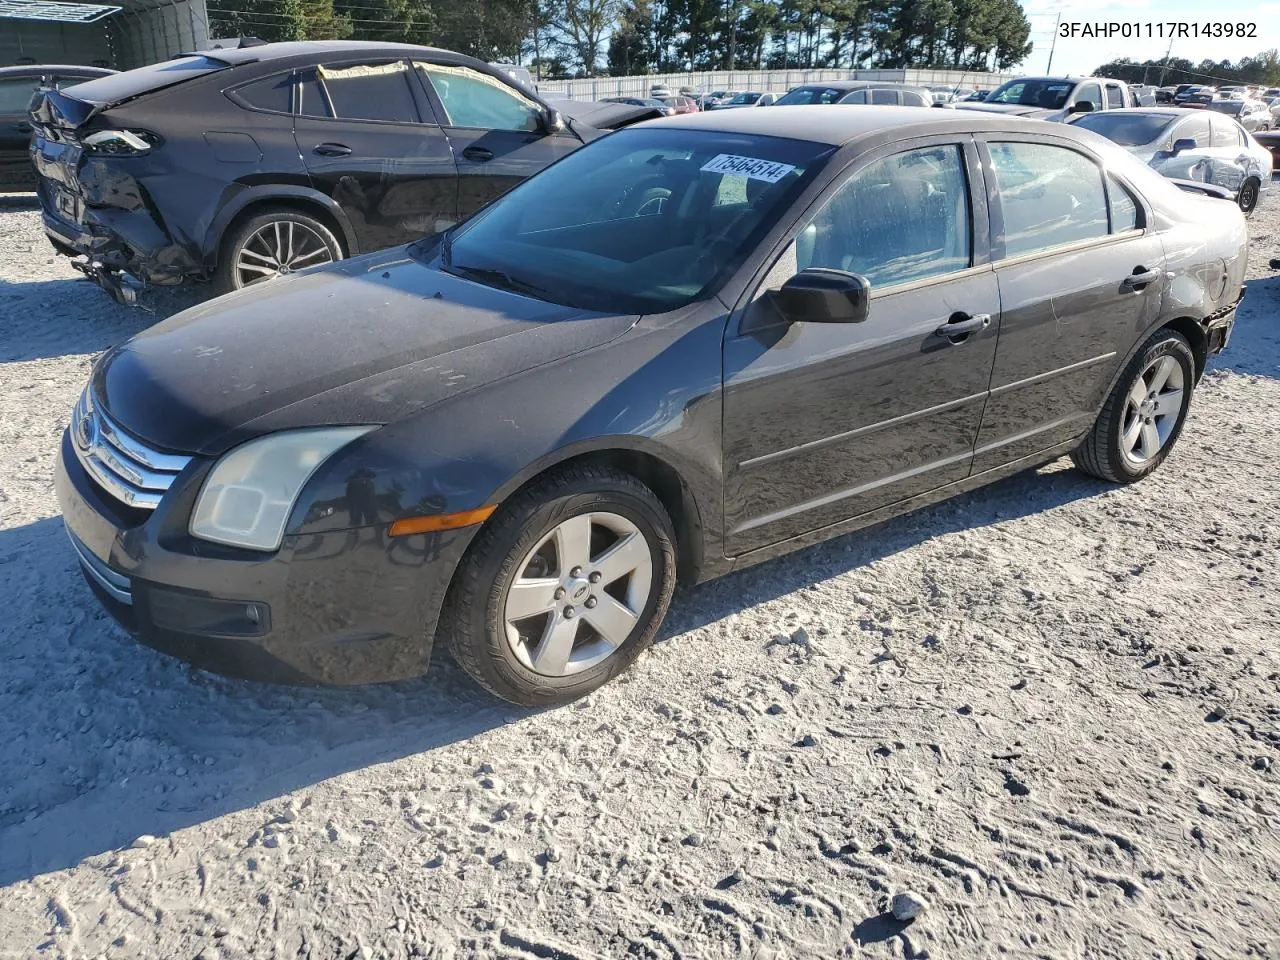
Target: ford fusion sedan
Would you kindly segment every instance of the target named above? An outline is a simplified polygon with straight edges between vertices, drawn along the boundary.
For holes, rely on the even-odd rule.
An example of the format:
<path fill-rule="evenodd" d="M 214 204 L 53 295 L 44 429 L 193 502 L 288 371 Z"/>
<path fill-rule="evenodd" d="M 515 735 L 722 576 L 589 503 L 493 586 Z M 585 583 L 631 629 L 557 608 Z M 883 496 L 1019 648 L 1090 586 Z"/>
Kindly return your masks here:
<path fill-rule="evenodd" d="M 352 255 L 406 242 L 455 224 L 521 181 L 611 127 L 656 115 L 653 109 L 562 101 L 555 110 L 501 68 L 449 51 L 408 45 L 349 41 L 252 44 L 185 56 L 45 95 L 33 106 L 34 152 L 45 231 L 57 252 L 86 258 L 77 265 L 117 297 L 130 300 L 140 285 L 211 279 L 220 291 L 231 290 Z M 590 111 L 590 119 L 576 120 L 578 109 Z"/>
<path fill-rule="evenodd" d="M 1085 130 L 989 115 L 899 107 L 707 111 L 653 121 L 594 140 L 443 235 L 231 294 L 175 316 L 105 354 L 96 364 L 61 444 L 55 487 L 81 568 L 104 603 L 148 643 L 215 670 L 266 679 L 347 684 L 419 675 L 445 649 L 490 692 L 522 704 L 558 703 L 583 695 L 624 670 L 656 636 L 678 582 L 695 583 L 972 489 L 1068 453 L 1087 474 L 1126 484 L 1147 477 L 1174 449 L 1207 358 L 1226 346 L 1243 289 L 1247 230 L 1234 206 L 1182 192 L 1125 151 Z"/>
<path fill-rule="evenodd" d="M 1091 130 L 1114 141 L 1166 177 L 1214 184 L 1229 192 L 1246 215 L 1252 214 L 1272 185 L 1273 158 L 1269 150 L 1261 144 L 1230 115 L 1212 110 L 1190 112 L 1175 108 L 1145 108 L 1081 116 L 1074 121 L 1075 126 Z"/>

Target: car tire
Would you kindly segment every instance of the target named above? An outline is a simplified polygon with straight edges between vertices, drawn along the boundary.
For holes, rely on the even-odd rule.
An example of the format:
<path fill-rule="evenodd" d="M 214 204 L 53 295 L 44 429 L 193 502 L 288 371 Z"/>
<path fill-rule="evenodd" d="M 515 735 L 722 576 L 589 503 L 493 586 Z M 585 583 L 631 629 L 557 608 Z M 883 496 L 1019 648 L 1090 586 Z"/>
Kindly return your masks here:
<path fill-rule="evenodd" d="M 1260 181 L 1256 178 L 1251 177 L 1242 184 L 1237 200 L 1239 207 L 1245 216 L 1250 216 L 1256 210 L 1260 195 Z"/>
<path fill-rule="evenodd" d="M 278 272 L 261 273 L 262 280 L 344 258 L 343 247 L 328 225 L 316 218 L 292 208 L 279 207 L 264 210 L 235 225 L 224 237 L 215 271 L 211 279 L 216 294 L 222 294 L 255 284 L 249 278 L 261 271 L 272 270 L 272 260 L 284 268 Z"/>
<path fill-rule="evenodd" d="M 581 698 L 621 673 L 650 645 L 667 612 L 676 582 L 675 534 L 669 515 L 655 494 L 632 476 L 602 466 L 586 465 L 566 468 L 538 479 L 501 506 L 478 533 L 451 585 L 438 630 L 455 661 L 478 683 L 497 697 L 524 706 L 553 706 Z M 636 568 L 617 579 L 617 571 L 633 561 Z M 569 565 L 584 555 L 587 563 Z"/>
<path fill-rule="evenodd" d="M 1089 435 L 1071 455 L 1074 465 L 1084 472 L 1100 479 L 1126 484 L 1141 480 L 1159 467 L 1175 444 L 1183 428 L 1195 383 L 1195 360 L 1187 340 L 1175 331 L 1165 328 L 1152 335 L 1125 368 L 1108 397 Z"/>

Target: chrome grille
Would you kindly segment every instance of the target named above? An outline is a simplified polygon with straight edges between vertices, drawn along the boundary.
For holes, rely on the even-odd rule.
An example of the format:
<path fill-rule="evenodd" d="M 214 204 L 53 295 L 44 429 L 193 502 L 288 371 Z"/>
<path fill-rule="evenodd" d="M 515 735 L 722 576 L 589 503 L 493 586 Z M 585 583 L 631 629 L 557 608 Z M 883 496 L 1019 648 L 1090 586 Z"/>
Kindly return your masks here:
<path fill-rule="evenodd" d="M 190 457 L 155 451 L 129 435 L 93 404 L 89 387 L 85 389 L 75 407 L 71 427 L 72 439 L 79 461 L 105 491 L 126 505 L 141 509 L 154 510 L 181 470 L 190 462 Z"/>

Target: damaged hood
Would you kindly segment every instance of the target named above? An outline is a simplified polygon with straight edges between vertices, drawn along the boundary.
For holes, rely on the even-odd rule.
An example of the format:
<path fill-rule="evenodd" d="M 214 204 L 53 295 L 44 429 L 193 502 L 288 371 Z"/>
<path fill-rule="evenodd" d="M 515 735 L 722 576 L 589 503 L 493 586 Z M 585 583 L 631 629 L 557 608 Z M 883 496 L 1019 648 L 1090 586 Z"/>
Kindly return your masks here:
<path fill-rule="evenodd" d="M 461 393 L 609 341 L 632 327 L 635 317 L 597 314 L 495 289 L 430 268 L 397 248 L 245 289 L 178 314 L 113 349 L 94 367 L 94 400 L 126 431 L 159 449 L 214 456 L 243 441 L 274 430 L 323 425 L 389 423 Z"/>

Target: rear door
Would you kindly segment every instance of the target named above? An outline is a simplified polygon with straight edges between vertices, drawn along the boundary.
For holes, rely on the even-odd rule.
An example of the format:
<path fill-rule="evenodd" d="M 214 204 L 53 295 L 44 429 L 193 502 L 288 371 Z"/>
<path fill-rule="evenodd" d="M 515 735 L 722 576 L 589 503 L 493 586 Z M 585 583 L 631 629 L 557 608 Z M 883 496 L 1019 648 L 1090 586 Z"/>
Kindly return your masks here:
<path fill-rule="evenodd" d="M 989 136 L 985 145 L 992 216 L 992 247 L 1001 304 L 1000 340 L 973 464 L 975 474 L 1032 455 L 1083 434 L 1091 425 L 1111 379 L 1137 337 L 1156 319 L 1166 284 L 1163 246 L 1154 232 L 1146 229 L 1146 211 L 1137 196 L 1078 146 L 1046 138 Z"/>
<path fill-rule="evenodd" d="M 348 215 L 362 252 L 375 250 L 410 241 L 446 228 L 457 221 L 457 171 L 449 145 L 426 100 L 415 89 L 407 62 L 395 60 L 342 60 L 328 63 L 299 73 L 299 108 L 294 123 L 294 139 L 314 185 L 334 199 Z"/>
<path fill-rule="evenodd" d="M 458 170 L 457 208 L 459 219 L 465 219 L 524 180 L 581 146 L 581 141 L 566 128 L 556 134 L 546 131 L 543 107 L 500 76 L 457 64 L 417 61 L 414 69 L 440 118 Z"/>
<path fill-rule="evenodd" d="M 28 106 L 39 85 L 40 75 L 23 76 L 0 78 L 0 188 L 11 189 L 31 189 L 35 183 L 35 175 L 28 152 L 31 135 L 31 128 L 28 118 Z"/>
<path fill-rule="evenodd" d="M 975 148 L 969 143 L 944 140 L 901 143 L 866 158 L 809 213 L 795 240 L 767 274 L 724 345 L 724 430 L 726 550 L 734 556 L 921 494 L 968 476 L 996 348 L 999 304 L 994 274 L 986 262 L 987 218 L 982 190 L 971 196 L 969 183 L 982 183 Z M 869 318 L 863 323 L 784 322 L 773 307 L 771 293 L 798 271 L 813 267 L 857 273 L 870 282 Z"/>

